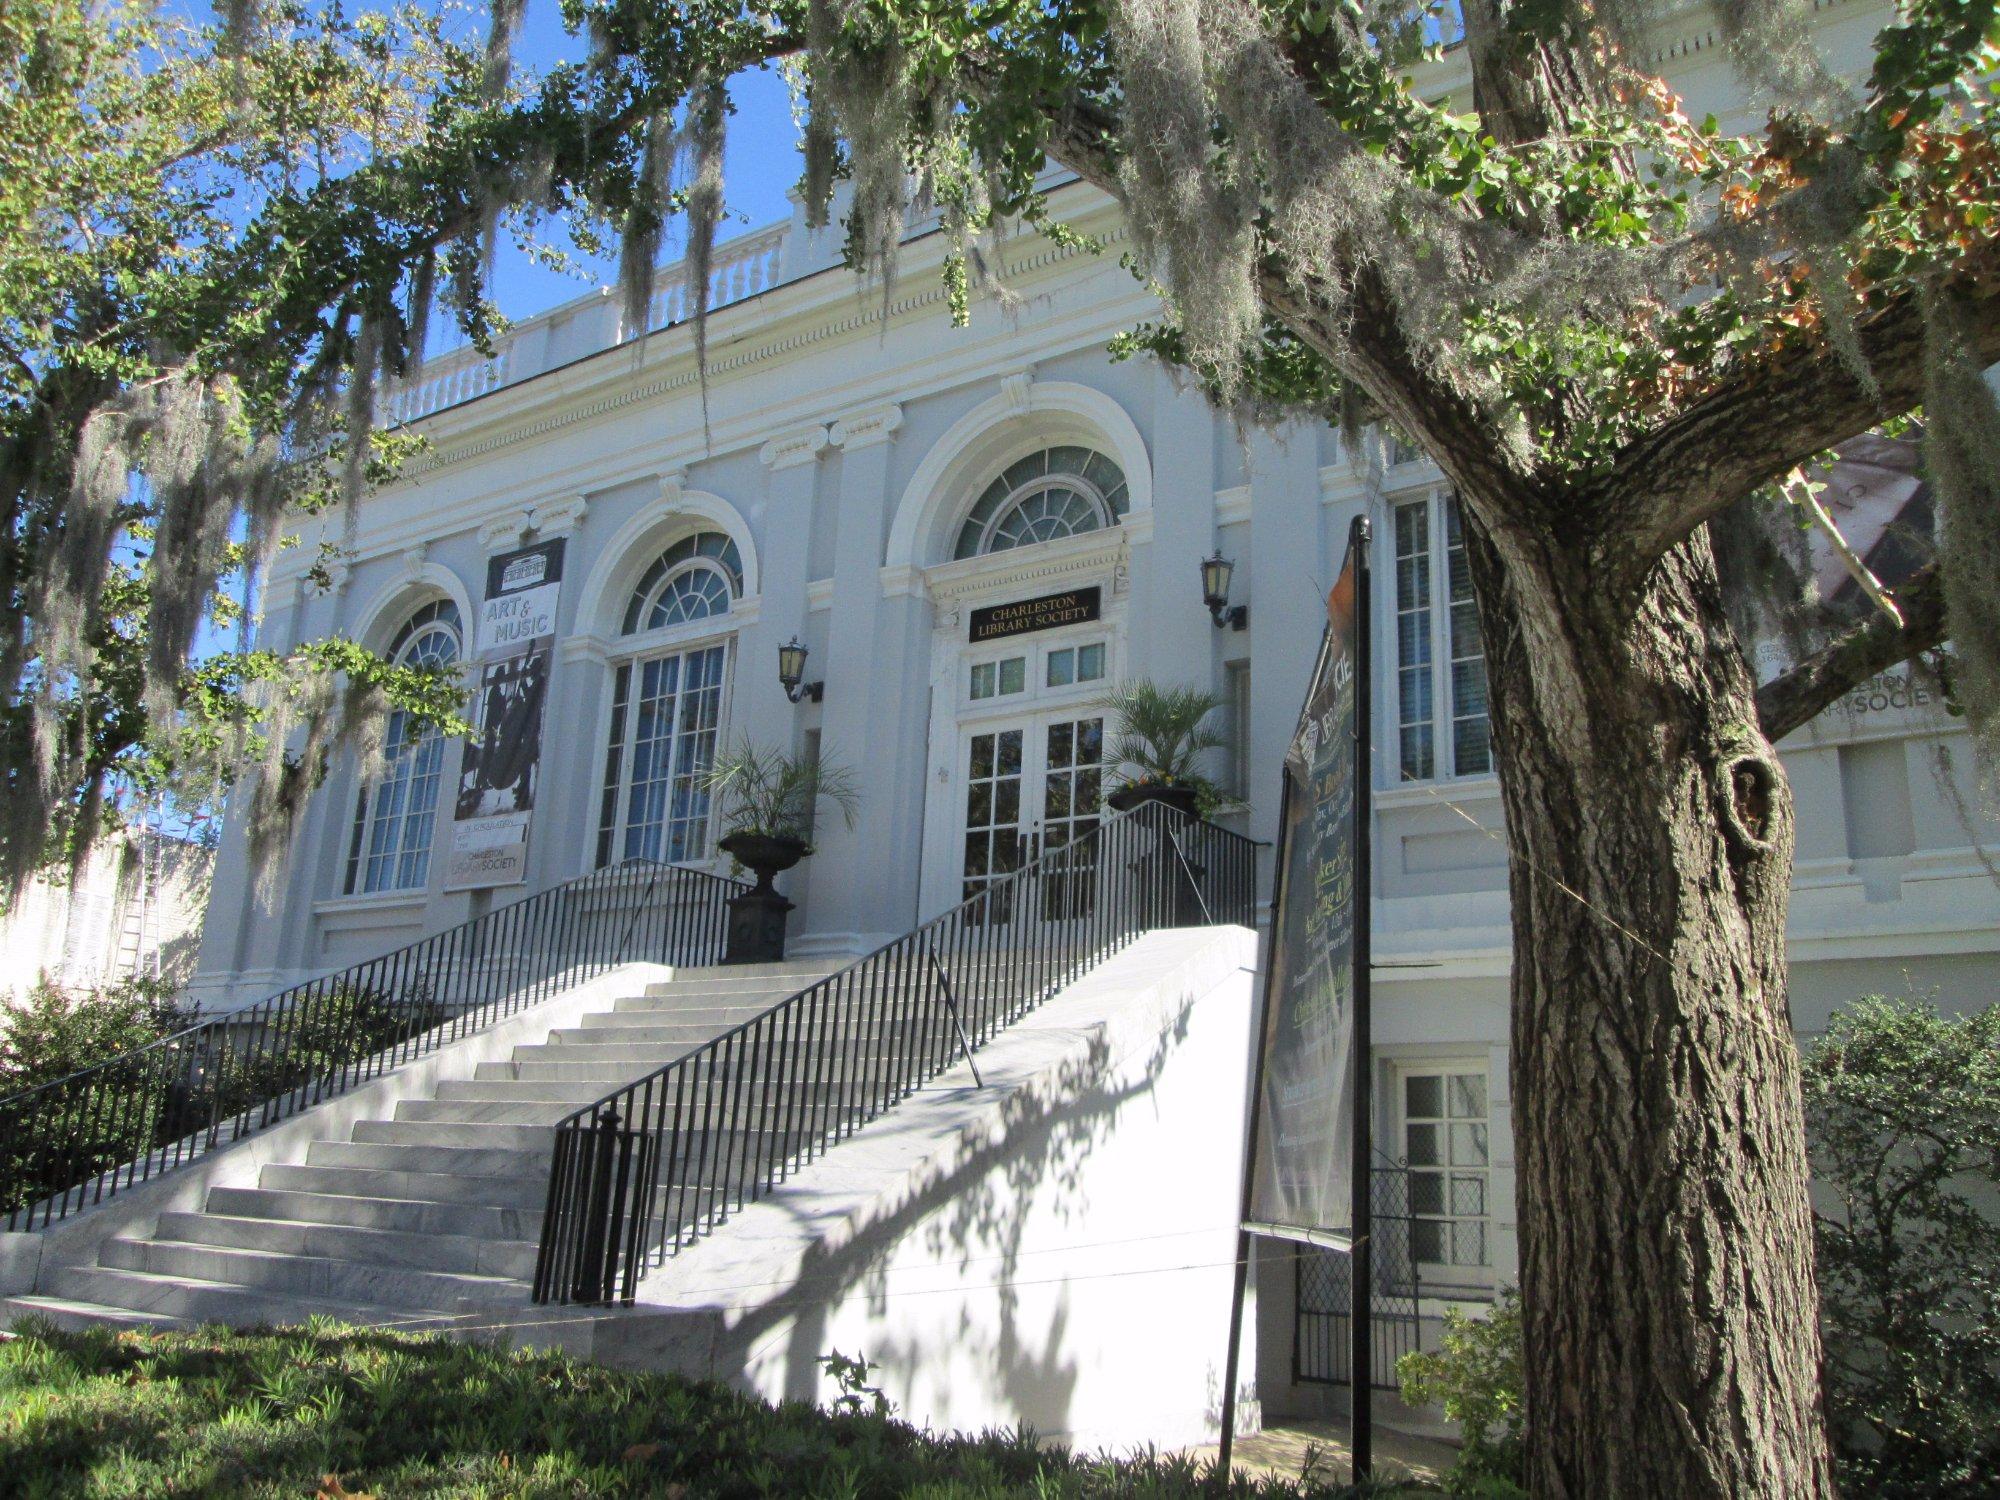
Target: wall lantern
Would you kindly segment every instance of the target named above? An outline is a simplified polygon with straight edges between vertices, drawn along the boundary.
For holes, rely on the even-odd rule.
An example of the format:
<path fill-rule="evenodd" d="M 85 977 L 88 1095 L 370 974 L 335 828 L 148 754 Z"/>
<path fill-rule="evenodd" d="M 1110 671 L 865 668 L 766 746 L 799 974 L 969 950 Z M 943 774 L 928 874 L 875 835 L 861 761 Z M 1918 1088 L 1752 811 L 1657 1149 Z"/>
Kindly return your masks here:
<path fill-rule="evenodd" d="M 804 683 L 804 676 L 809 650 L 795 635 L 790 641 L 778 648 L 780 685 L 785 691 L 789 701 L 795 704 L 806 698 L 819 703 L 823 696 L 823 682 Z"/>
<path fill-rule="evenodd" d="M 1234 564 L 1232 560 L 1223 557 L 1219 550 L 1200 564 L 1204 601 L 1217 628 L 1228 626 L 1241 632 L 1247 625 L 1247 606 L 1239 605 L 1231 608 L 1228 603 Z"/>

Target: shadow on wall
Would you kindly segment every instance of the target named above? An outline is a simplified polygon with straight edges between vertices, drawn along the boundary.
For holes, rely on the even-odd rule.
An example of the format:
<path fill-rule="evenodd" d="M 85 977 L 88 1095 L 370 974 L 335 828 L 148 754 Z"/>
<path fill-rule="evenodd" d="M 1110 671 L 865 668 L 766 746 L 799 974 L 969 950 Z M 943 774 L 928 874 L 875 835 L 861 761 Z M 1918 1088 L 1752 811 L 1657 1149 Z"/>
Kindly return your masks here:
<path fill-rule="evenodd" d="M 879 1330 L 873 1348 L 841 1350 L 874 1360 L 892 1397 L 902 1399 L 936 1374 L 947 1355 L 970 1354 L 951 1367 L 954 1382 L 971 1372 L 987 1387 L 982 1405 L 1042 1432 L 1068 1431 L 1080 1373 L 1075 1351 L 1073 1288 L 1120 1273 L 1102 1268 L 1103 1244 L 1117 1232 L 1091 1220 L 1090 1167 L 1129 1111 L 1151 1101 L 1171 1058 L 1187 1044 L 1195 996 L 1184 996 L 1142 1060 L 1115 1057 L 1101 1028 L 1084 1053 L 1019 1089 L 1001 1106 L 999 1126 L 968 1129 L 955 1160 L 926 1172 L 900 1200 L 839 1244 L 815 1243 L 792 1287 L 733 1326 L 717 1356 L 717 1372 L 740 1371 L 756 1360 L 772 1358 L 780 1339 L 784 1397 L 812 1401 L 821 1394 L 821 1360 L 839 1341 L 833 1322 L 858 1302 Z M 959 1305 L 955 1332 L 934 1326 L 918 1334 L 897 1331 L 923 1319 L 897 1315 L 896 1299 L 914 1302 L 956 1295 Z M 1023 1308 L 1023 1288 L 1054 1285 L 1053 1308 L 1031 1320 Z M 891 1267 L 899 1272 L 935 1267 L 924 1288 L 890 1286 Z M 1171 1163 L 1158 1163 L 1158 1192 L 1169 1197 L 1175 1188 Z M 976 1316 L 988 1296 L 996 1306 L 991 1320 Z"/>

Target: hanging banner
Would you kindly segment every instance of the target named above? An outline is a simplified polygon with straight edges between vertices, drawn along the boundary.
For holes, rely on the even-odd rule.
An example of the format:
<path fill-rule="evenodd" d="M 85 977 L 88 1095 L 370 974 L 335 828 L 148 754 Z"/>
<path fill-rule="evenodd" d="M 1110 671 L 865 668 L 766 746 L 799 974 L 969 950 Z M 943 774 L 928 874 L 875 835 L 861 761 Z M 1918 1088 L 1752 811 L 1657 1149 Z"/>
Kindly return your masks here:
<path fill-rule="evenodd" d="M 1354 540 L 1330 597 L 1322 649 L 1284 769 L 1283 813 L 1265 999 L 1247 1226 L 1339 1247 L 1357 1235 L 1356 1180 L 1357 1129 L 1365 1098 L 1367 892 L 1365 870 L 1368 769 L 1365 728 L 1368 636 L 1365 535 Z"/>
<path fill-rule="evenodd" d="M 527 875 L 527 835 L 539 777 L 542 730 L 550 672 L 565 541 L 558 538 L 490 558 L 486 592 L 475 627 L 477 736 L 465 746 L 456 804 L 452 847 L 444 883 L 445 890 L 467 890 L 523 883 Z"/>

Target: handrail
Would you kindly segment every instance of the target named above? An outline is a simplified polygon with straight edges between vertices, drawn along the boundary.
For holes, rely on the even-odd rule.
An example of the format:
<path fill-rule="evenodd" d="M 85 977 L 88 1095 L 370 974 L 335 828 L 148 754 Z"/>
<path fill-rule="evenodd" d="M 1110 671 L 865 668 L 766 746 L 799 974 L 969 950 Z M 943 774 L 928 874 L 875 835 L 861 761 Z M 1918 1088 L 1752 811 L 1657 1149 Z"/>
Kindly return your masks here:
<path fill-rule="evenodd" d="M 684 964 L 719 962 L 727 935 L 726 899 L 749 888 L 745 882 L 683 866 L 636 859 L 592 872 L 347 968 L 297 984 L 249 1007 L 226 1012 L 65 1077 L 0 1098 L 0 1210 L 9 1231 L 45 1226 L 470 1034 L 616 965 L 645 959 Z"/>
<path fill-rule="evenodd" d="M 1157 802 L 1101 819 L 1095 828 L 988 884 L 958 906 L 557 1122 L 533 1293 L 534 1301 L 597 1304 L 634 1300 L 638 1278 L 900 1100 L 1147 929 L 1226 922 L 1254 925 L 1257 842 Z"/>

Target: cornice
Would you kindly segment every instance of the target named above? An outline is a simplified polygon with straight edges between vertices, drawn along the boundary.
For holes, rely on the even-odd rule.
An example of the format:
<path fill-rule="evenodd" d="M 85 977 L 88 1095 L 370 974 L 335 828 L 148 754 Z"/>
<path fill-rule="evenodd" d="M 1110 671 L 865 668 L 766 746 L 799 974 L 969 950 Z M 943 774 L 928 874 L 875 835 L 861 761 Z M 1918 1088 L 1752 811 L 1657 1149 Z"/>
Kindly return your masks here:
<path fill-rule="evenodd" d="M 1247 484 L 1216 491 L 1214 497 L 1215 517 L 1217 526 L 1226 526 L 1250 521 L 1252 514 L 1252 488 Z"/>
<path fill-rule="evenodd" d="M 453 444 L 447 440 L 405 466 L 404 476 L 413 479 L 672 393 L 698 388 L 702 375 L 694 366 L 691 344 L 663 357 L 673 367 L 653 378 L 477 438 Z M 947 293 L 939 283 L 888 302 L 820 318 L 792 331 L 707 360 L 706 377 L 712 385 L 722 376 L 795 354 L 800 350 L 894 322 L 913 313 L 945 305 Z M 419 420 L 419 429 L 445 415 L 462 412 L 479 402 L 512 397 L 520 402 L 548 394 L 552 377 L 588 378 L 568 367 L 546 372 Z M 1091 253 L 1087 248 L 1043 243 L 1034 253 L 1008 260 L 999 271 L 1001 278 L 1021 278 Z M 765 312 L 759 305 L 771 292 L 718 309 L 717 320 L 740 321 L 740 316 Z M 1107 247 L 1129 238 L 1129 230 L 1120 223 L 1091 233 Z M 854 307 L 851 297 L 831 297 L 828 309 Z M 777 293 L 817 278 L 811 277 L 772 289 Z M 673 338 L 678 329 L 652 335 L 652 340 Z M 711 322 L 711 348 L 722 340 Z"/>
<path fill-rule="evenodd" d="M 836 587 L 835 580 L 829 577 L 810 581 L 807 586 L 806 595 L 809 610 L 821 610 L 830 608 L 834 599 Z"/>
<path fill-rule="evenodd" d="M 1098 575 L 1108 582 L 1113 597 L 1124 595 L 1128 586 L 1126 537 L 1122 526 L 1022 549 L 1010 560 L 1006 554 L 990 554 L 937 564 L 928 568 L 886 567 L 879 571 L 884 594 L 891 597 L 923 589 L 939 609 L 939 629 L 955 625 L 960 604 L 1030 587 L 1058 585 Z M 1033 557 L 1018 557 L 1022 552 L 1033 552 Z"/>

